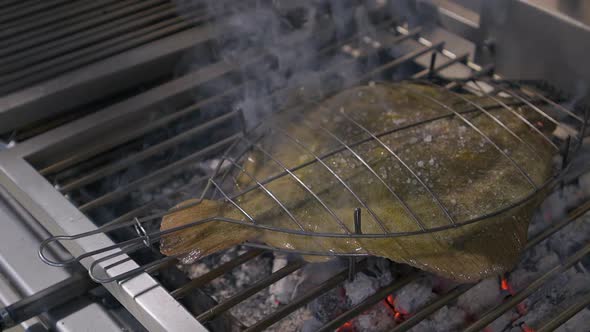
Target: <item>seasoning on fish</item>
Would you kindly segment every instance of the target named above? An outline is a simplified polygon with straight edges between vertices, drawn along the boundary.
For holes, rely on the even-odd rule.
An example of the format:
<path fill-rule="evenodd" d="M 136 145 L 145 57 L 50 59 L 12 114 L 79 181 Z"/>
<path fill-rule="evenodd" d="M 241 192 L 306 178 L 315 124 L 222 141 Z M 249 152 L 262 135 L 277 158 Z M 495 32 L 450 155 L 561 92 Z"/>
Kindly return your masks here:
<path fill-rule="evenodd" d="M 349 234 L 354 232 L 353 210 L 362 208 L 362 234 L 391 234 L 386 237 L 371 238 L 333 237 L 292 234 L 217 221 L 201 224 L 163 236 L 160 249 L 164 255 L 186 254 L 192 258 L 202 257 L 245 241 L 259 241 L 278 248 L 328 253 L 360 253 L 384 257 L 455 280 L 469 282 L 499 274 L 512 268 L 526 242 L 528 224 L 534 210 L 545 194 L 545 190 L 538 190 L 552 175 L 553 149 L 540 132 L 550 133 L 554 127 L 531 108 L 521 105 L 508 110 L 489 97 L 454 93 L 435 86 L 412 83 L 380 83 L 348 89 L 304 111 L 278 113 L 247 135 L 252 140 L 265 134 L 240 165 L 241 171 L 235 182 L 235 193 L 256 186 L 235 200 L 245 214 L 229 202 L 221 200 L 204 200 L 192 207 L 169 214 L 162 220 L 161 229 L 166 230 L 206 218 L 221 217 L 250 222 L 282 229 L 319 233 Z M 452 226 L 479 217 L 483 220 L 433 232 L 436 228 Z M 526 202 L 498 214 L 492 214 L 525 198 Z M 502 98 L 503 103 L 511 104 L 514 100 Z M 263 181 L 283 172 L 270 182 Z M 178 206 L 199 202 L 194 199 Z M 289 173 L 283 171 L 304 165 Z M 486 108 L 484 113 L 476 104 Z"/>

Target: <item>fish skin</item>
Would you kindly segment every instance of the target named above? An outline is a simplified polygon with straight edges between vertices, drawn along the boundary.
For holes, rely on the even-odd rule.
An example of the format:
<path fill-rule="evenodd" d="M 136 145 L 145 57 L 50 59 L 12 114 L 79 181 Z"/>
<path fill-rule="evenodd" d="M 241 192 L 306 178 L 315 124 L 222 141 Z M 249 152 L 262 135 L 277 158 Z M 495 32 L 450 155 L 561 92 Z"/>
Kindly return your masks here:
<path fill-rule="evenodd" d="M 356 154 L 347 149 L 324 159 L 324 164 L 317 162 L 293 172 L 310 188 L 306 190 L 290 176 L 279 177 L 264 186 L 290 211 L 301 227 L 260 187 L 239 197 L 236 202 L 260 224 L 296 230 L 331 233 L 345 233 L 334 214 L 350 233 L 354 229 L 353 210 L 360 206 L 363 215 L 362 232 L 368 234 L 420 231 L 420 226 L 387 187 L 391 188 L 408 206 L 425 229 L 447 226 L 452 221 L 419 182 L 388 150 L 394 151 L 437 196 L 455 222 L 460 222 L 495 211 L 529 195 L 535 189 L 506 157 L 467 124 L 454 116 L 380 136 L 383 145 L 373 139 L 351 148 Z M 257 240 L 278 248 L 337 253 L 359 253 L 385 257 L 461 282 L 472 282 L 507 271 L 515 265 L 526 242 L 528 224 L 534 210 L 546 193 L 541 189 L 525 203 L 492 217 L 467 225 L 430 233 L 386 238 L 335 238 L 287 234 L 220 222 L 212 222 L 174 233 L 162 239 L 161 250 L 165 255 L 189 253 L 195 259 L 248 240 Z M 459 112 L 474 109 L 473 105 L 450 92 L 426 85 L 410 83 L 381 83 L 346 90 L 314 107 L 297 112 L 281 112 L 249 135 L 266 134 L 259 144 L 281 162 L 281 167 L 256 149 L 250 153 L 242 166 L 248 174 L 241 172 L 233 189 L 238 192 L 262 180 L 283 171 L 282 166 L 292 168 L 334 149 L 370 137 L 357 123 L 376 134 L 449 113 L 446 109 L 424 96 L 430 96 Z M 488 116 L 479 112 L 464 115 L 523 169 L 538 188 L 551 177 L 554 150 L 541 137 L 509 111 L 499 107 L 488 112 L 507 126 L 529 146 L 518 141 Z M 161 229 L 165 230 L 197 220 L 215 216 L 249 221 L 244 215 L 229 203 L 205 200 L 196 206 L 170 214 L 163 219 Z M 513 108 L 534 123 L 542 122 L 544 131 L 551 132 L 552 126 L 529 107 Z M 491 98 L 464 95 L 467 99 L 483 106 L 498 105 Z M 326 167 L 330 167 L 359 198 L 355 197 Z M 313 191 L 332 211 L 326 210 L 308 191 Z M 378 179 L 358 157 L 364 160 L 377 174 Z"/>

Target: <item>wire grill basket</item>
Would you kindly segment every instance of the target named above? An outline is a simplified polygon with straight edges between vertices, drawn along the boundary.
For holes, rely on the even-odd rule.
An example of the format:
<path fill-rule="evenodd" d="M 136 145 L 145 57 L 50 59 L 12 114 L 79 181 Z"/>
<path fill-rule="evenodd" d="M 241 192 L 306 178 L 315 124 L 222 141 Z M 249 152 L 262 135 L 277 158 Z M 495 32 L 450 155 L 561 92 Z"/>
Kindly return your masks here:
<path fill-rule="evenodd" d="M 465 102 L 470 107 L 459 111 L 442 101 L 413 89 L 411 85 L 400 85 L 407 93 L 426 100 L 442 110 L 438 115 L 377 133 L 365 127 L 345 112 L 334 111 L 346 122 L 365 134 L 359 140 L 349 143 L 321 125 L 314 129 L 334 139 L 339 144 L 329 151 L 317 154 L 301 140 L 285 130 L 270 117 L 256 126 L 235 135 L 212 176 L 203 180 L 206 184 L 200 198 L 191 204 L 175 208 L 169 211 L 127 220 L 116 220 L 93 231 L 71 236 L 54 236 L 44 241 L 39 252 L 41 259 L 49 265 L 64 266 L 98 254 L 105 255 L 93 263 L 88 272 L 95 281 L 104 283 L 129 277 L 180 257 L 181 255 L 170 256 L 113 277 L 102 277 L 97 270 L 98 264 L 115 261 L 103 269 L 108 269 L 122 263 L 115 258 L 147 247 L 157 251 L 155 245 L 165 236 L 201 224 L 212 222 L 226 222 L 268 231 L 314 237 L 347 238 L 385 238 L 410 236 L 441 231 L 474 223 L 495 216 L 526 203 L 538 193 L 549 188 L 560 181 L 568 170 L 570 157 L 580 146 L 586 127 L 587 113 L 582 117 L 553 101 L 534 88 L 521 86 L 515 82 L 487 79 L 452 81 L 444 85 L 440 82 L 418 80 L 414 82 L 450 92 L 455 97 Z M 500 157 L 506 160 L 530 187 L 529 194 L 495 210 L 469 219 L 457 219 L 439 196 L 421 177 L 419 172 L 410 165 L 393 149 L 383 142 L 382 138 L 395 132 L 415 128 L 434 121 L 451 118 L 457 119 L 466 127 L 472 130 L 495 149 Z M 504 150 L 470 120 L 467 116 L 478 113 L 491 119 L 512 139 L 517 141 L 533 153 L 537 153 L 534 148 L 490 113 L 495 109 L 503 109 L 513 114 L 540 137 L 549 148 L 564 157 L 562 167 L 543 183 L 536 183 L 526 169 L 520 165 Z M 325 160 L 341 152 L 347 152 L 357 159 L 361 166 L 376 178 L 373 186 L 383 186 L 401 205 L 409 217 L 415 224 L 415 231 L 397 231 L 388 229 L 377 214 Z M 386 150 L 414 179 L 431 198 L 433 203 L 446 220 L 446 224 L 428 227 L 418 215 L 390 185 L 355 151 L 355 147 L 370 141 Z M 322 206 L 338 227 L 338 231 L 328 232 L 315 232 L 308 230 L 289 208 L 267 187 L 270 182 L 286 176 L 297 182 L 310 198 Z M 353 227 L 348 227 L 326 202 L 304 181 L 296 175 L 297 171 L 311 165 L 319 166 L 331 174 L 338 183 L 356 199 L 359 207 L 350 211 L 354 221 Z M 137 237 L 75 257 L 67 261 L 54 261 L 45 256 L 45 248 L 54 242 L 72 240 L 129 227 L 134 227 Z M 149 232 L 143 225 L 161 220 L 165 215 L 195 206 L 204 198 L 227 201 L 243 214 L 241 219 L 217 216 L 200 220 L 178 227 L 161 231 Z M 291 221 L 291 227 L 281 227 L 257 221 L 251 212 L 242 208 L 239 198 L 255 190 L 261 190 Z M 293 167 L 286 166 L 261 143 L 269 133 L 280 136 L 312 157 L 306 161 Z M 573 134 L 561 146 L 514 110 L 517 106 L 525 106 L 556 126 L 566 126 Z M 244 160 L 254 150 L 265 157 L 266 161 L 280 168 L 279 172 L 267 178 L 259 179 L 244 167 Z M 362 256 L 367 254 L 352 252 L 348 253 L 322 252 L 278 248 L 258 243 L 245 243 L 249 246 L 312 255 L 329 255 Z M 366 211 L 370 220 L 375 223 L 381 231 L 364 233 L 360 210 Z M 494 103 L 483 105 L 463 93 L 453 92 L 458 88 L 487 98 Z M 311 101 L 284 111 L 296 113 L 304 107 L 323 107 L 316 101 Z M 237 190 L 236 178 L 245 176 L 250 184 Z M 238 111 L 230 115 L 242 119 L 243 125 L 243 113 Z M 500 95 L 512 97 L 500 99 Z"/>

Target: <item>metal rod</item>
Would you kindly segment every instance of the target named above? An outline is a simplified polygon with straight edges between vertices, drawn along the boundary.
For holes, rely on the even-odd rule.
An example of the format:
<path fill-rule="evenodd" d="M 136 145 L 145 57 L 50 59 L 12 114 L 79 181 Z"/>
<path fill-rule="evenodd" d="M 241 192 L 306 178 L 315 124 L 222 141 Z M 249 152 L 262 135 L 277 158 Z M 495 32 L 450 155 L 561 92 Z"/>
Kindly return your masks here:
<path fill-rule="evenodd" d="M 104 141 L 92 146 L 80 153 L 43 168 L 39 171 L 41 175 L 47 176 L 63 170 L 71 166 L 81 162 L 119 145 L 137 138 L 153 130 L 166 126 L 172 122 L 197 111 L 204 107 L 241 91 L 244 85 L 239 85 L 218 95 L 204 99 L 190 106 L 168 115 L 149 123 L 145 126 L 131 130 L 119 136 L 115 136 L 114 139 Z M 207 67 L 200 71 L 195 72 L 194 76 L 200 78 L 195 80 L 195 86 L 197 86 L 227 73 L 231 70 L 237 68 L 228 63 L 218 62 Z"/>
<path fill-rule="evenodd" d="M 7 75 L 3 75 L 0 81 L 0 91 L 10 91 L 58 74 L 77 67 L 93 62 L 163 37 L 191 27 L 191 23 L 177 19 L 160 22 L 140 30 L 131 32 L 109 40 L 75 52 L 70 52 L 64 55 Z"/>
<path fill-rule="evenodd" d="M 475 287 L 478 283 L 473 284 L 468 284 L 460 285 L 441 297 L 421 308 L 408 319 L 393 329 L 392 332 L 400 332 L 409 330 L 431 314 L 435 312 L 452 301 Z M 587 201 L 575 210 L 569 213 L 568 217 L 557 223 L 552 223 L 551 226 L 546 229 L 529 240 L 523 250 L 523 252 L 529 250 L 555 233 L 570 223 L 574 221 L 590 210 L 590 201 Z"/>
<path fill-rule="evenodd" d="M 478 320 L 465 329 L 466 332 L 475 332 L 483 329 L 497 318 L 507 311 L 513 308 L 517 304 L 521 302 L 538 289 L 547 281 L 556 275 L 563 272 L 568 269 L 580 260 L 590 252 L 590 244 L 589 243 L 570 257 L 561 264 L 553 268 L 535 280 L 525 288 L 514 295 L 507 301 L 495 308 L 489 311 Z"/>
<path fill-rule="evenodd" d="M 7 74 L 28 66 L 33 65 L 42 61 L 51 59 L 69 52 L 78 50 L 84 47 L 91 46 L 117 36 L 137 30 L 166 19 L 178 21 L 175 17 L 175 10 L 170 4 L 166 3 L 130 17 L 125 17 L 116 21 L 87 30 L 67 37 L 61 38 L 54 42 L 46 44 L 42 44 L 22 51 L 0 59 L 0 64 L 2 67 L 1 74 Z"/>
<path fill-rule="evenodd" d="M 58 6 L 62 4 L 71 1 L 69 0 L 46 0 L 35 5 L 29 6 L 22 6 L 25 8 L 17 8 L 11 11 L 6 12 L 0 15 L 0 23 L 3 23 L 15 20 L 22 17 L 41 11 L 54 6 Z"/>
<path fill-rule="evenodd" d="M 333 138 L 338 141 L 338 143 L 344 147 L 368 169 L 371 174 L 377 178 L 388 190 L 394 197 L 402 206 L 404 210 L 413 221 L 423 230 L 425 229 L 424 225 L 418 218 L 408 205 L 381 176 L 379 176 L 375 170 L 357 153 L 340 138 L 325 127 L 321 126 L 319 127 Z M 318 104 L 319 107 L 330 110 L 331 112 L 331 109 Z M 386 232 L 390 231 L 386 228 Z"/>
<path fill-rule="evenodd" d="M 536 332 L 550 332 L 555 330 L 562 325 L 579 312 L 588 306 L 590 306 L 590 293 L 586 293 L 580 300 L 563 310 L 556 316 L 541 326 L 535 329 Z"/>
<path fill-rule="evenodd" d="M 425 69 L 417 73 L 412 76 L 412 79 L 422 79 L 428 77 L 429 77 L 429 75 L 438 73 L 447 68 L 457 63 L 463 63 L 468 59 L 469 55 L 468 53 L 459 56 L 451 59 L 445 63 L 439 66 L 432 69 L 428 68 Z"/>
<path fill-rule="evenodd" d="M 162 3 L 162 0 L 148 0 L 144 1 L 132 0 L 123 0 L 109 6 L 104 15 L 97 16 L 95 12 L 85 14 L 81 14 L 71 18 L 63 20 L 52 25 L 14 36 L 8 39 L 0 40 L 0 56 L 4 56 L 55 40 L 73 34 L 77 33 L 89 28 L 103 24 L 122 17 L 128 16 Z"/>
<path fill-rule="evenodd" d="M 371 295 L 358 304 L 338 316 L 319 329 L 318 332 L 322 332 L 333 331 L 344 324 L 346 322 L 352 319 L 382 300 L 392 293 L 410 283 L 418 279 L 419 273 L 414 271 L 389 285 L 380 289 L 375 293 Z"/>
<path fill-rule="evenodd" d="M 240 265 L 261 255 L 265 251 L 257 249 L 253 249 L 255 250 L 250 250 L 243 254 L 225 263 L 198 277 L 193 279 L 189 282 L 185 284 L 181 287 L 171 292 L 172 297 L 176 299 L 180 299 L 189 294 L 191 290 L 198 288 L 205 284 L 230 271 L 234 268 Z"/>
<path fill-rule="evenodd" d="M 225 122 L 237 115 L 237 111 L 233 111 L 213 119 L 205 123 L 192 128 L 160 142 L 126 158 L 114 163 L 109 164 L 62 186 L 59 189 L 63 194 L 79 188 L 89 183 L 91 183 L 146 159 L 170 148 L 180 143 L 189 139 L 195 135 L 204 131 L 212 127 Z"/>
<path fill-rule="evenodd" d="M 241 133 L 233 135 L 206 147 L 170 164 L 132 182 L 123 187 L 119 188 L 115 191 L 108 193 L 79 206 L 79 210 L 83 212 L 87 212 L 98 207 L 117 200 L 118 199 L 141 186 L 149 183 L 153 185 L 160 183 L 168 178 L 167 177 L 174 174 L 182 169 L 181 167 L 185 166 L 204 155 L 224 146 L 228 145 L 241 136 Z"/>
<path fill-rule="evenodd" d="M 383 71 L 388 69 L 392 69 L 399 66 L 424 54 L 434 50 L 439 50 L 444 46 L 444 42 L 440 42 L 430 46 L 405 54 L 401 57 L 397 58 L 390 62 L 380 66 L 372 70 L 368 73 L 361 76 L 360 81 L 365 82 L 374 78 L 374 76 Z"/>
<path fill-rule="evenodd" d="M 294 174 L 294 170 L 290 169 L 283 164 L 276 158 L 272 154 L 267 151 L 261 146 L 252 142 L 245 137 L 244 139 L 250 143 L 256 148 L 285 170 L 283 173 L 287 176 L 287 174 L 292 178 L 318 201 L 333 218 L 336 222 L 347 235 L 351 233 L 347 226 L 344 223 L 326 203 L 310 188 L 296 175 Z M 250 190 L 238 193 L 238 195 L 244 194 Z M 267 180 L 260 182 L 265 183 L 271 182 Z M 255 189 L 257 187 L 251 187 Z"/>
<path fill-rule="evenodd" d="M 295 217 L 291 212 L 277 196 L 268 189 L 265 185 L 261 184 L 259 180 L 253 175 L 249 172 L 245 170 L 245 169 L 232 159 L 227 159 L 231 162 L 233 166 L 239 169 L 241 173 L 247 176 L 258 185 L 261 190 L 282 209 L 287 215 L 292 222 L 301 230 L 305 231 L 305 228 L 303 226 Z"/>
<path fill-rule="evenodd" d="M 361 212 L 362 212 L 361 208 L 356 208 L 354 211 L 354 230 L 355 234 L 362 234 L 362 225 Z M 353 281 L 357 272 L 356 265 L 356 257 L 349 257 L 349 268 L 348 279 L 351 283 Z"/>
<path fill-rule="evenodd" d="M 129 211 L 112 220 L 105 224 L 106 225 L 116 224 L 126 220 L 129 220 L 139 216 L 143 212 L 149 209 L 179 193 L 185 190 L 191 189 L 195 186 L 203 182 L 208 181 L 209 177 L 208 176 L 204 176 L 197 179 L 190 181 L 184 185 L 168 193 L 162 194 L 140 206 Z"/>
<path fill-rule="evenodd" d="M 537 184 L 533 181 L 528 173 L 511 157 L 502 149 L 487 135 L 464 116 L 457 112 L 451 107 L 445 103 L 439 100 L 421 92 L 411 88 L 406 89 L 404 86 L 403 90 L 410 91 L 416 95 L 419 95 L 424 97 L 438 105 L 456 114 L 457 118 L 458 118 L 464 123 L 471 128 L 482 137 L 490 144 L 505 158 L 510 162 L 527 181 L 532 186 L 534 190 L 537 190 L 538 188 Z M 471 104 L 475 106 L 486 114 L 493 118 L 492 116 L 487 113 L 484 109 L 465 98 L 460 97 Z"/>
<path fill-rule="evenodd" d="M 224 301 L 212 308 L 197 316 L 197 320 L 204 322 L 213 319 L 256 293 L 288 275 L 304 266 L 306 263 L 303 261 L 297 261 L 292 263 L 291 263 L 259 281 L 253 285 Z"/>
<path fill-rule="evenodd" d="M 429 65 L 427 77 L 431 80 L 435 72 L 435 68 L 437 53 L 436 51 L 433 51 L 430 60 L 430 65 Z"/>
<path fill-rule="evenodd" d="M 391 332 L 401 332 L 410 330 L 413 327 L 418 324 L 430 315 L 457 298 L 464 293 L 471 289 L 474 285 L 467 284 L 463 284 L 453 289 L 442 296 L 429 303 L 424 307 L 420 308 L 420 310 L 411 316 L 406 320 L 400 324 L 395 327 Z"/>
<path fill-rule="evenodd" d="M 525 98 L 523 97 L 519 94 L 507 89 L 492 81 L 488 80 L 487 82 L 495 87 L 500 91 L 505 93 L 517 99 L 522 101 L 528 106 L 534 110 L 539 114 L 547 119 L 551 122 L 558 126 L 560 125 L 559 121 L 556 120 L 552 117 Z"/>
<path fill-rule="evenodd" d="M 378 143 L 382 147 L 389 152 L 389 154 L 395 158 L 405 169 L 409 171 L 412 175 L 433 198 L 434 202 L 440 209 L 452 225 L 456 224 L 455 219 L 451 215 L 447 208 L 439 197 L 423 180 L 392 148 L 384 142 L 376 135 L 357 121 L 348 116 L 344 110 L 341 110 L 341 114 L 349 121 L 369 135 L 371 139 Z"/>
<path fill-rule="evenodd" d="M 29 16 L 26 20 L 21 19 L 9 26 L 0 26 L 0 39 L 17 34 L 42 26 L 77 15 L 102 7 L 107 6 L 116 1 L 117 0 L 86 0 L 88 1 L 75 2 L 71 4 L 61 7 L 57 10 L 49 11 L 43 11 L 41 15 Z"/>
<path fill-rule="evenodd" d="M 531 94 L 535 97 L 540 99 L 565 113 L 571 117 L 583 123 L 583 118 L 582 118 L 571 111 L 562 105 L 546 97 L 535 89 L 528 87 L 521 87 L 521 90 L 525 93 Z"/>
<path fill-rule="evenodd" d="M 545 135 L 533 124 L 527 119 L 517 112 L 511 107 L 507 105 L 501 100 L 497 98 L 486 92 L 480 85 L 477 81 L 473 81 L 474 85 L 478 88 L 480 92 L 489 98 L 493 100 L 504 107 L 509 111 L 515 116 L 523 122 L 530 128 L 538 134 L 550 145 L 555 148 L 557 148 L 557 146 L 550 138 Z M 531 145 L 531 149 L 533 149 L 532 147 Z"/>
<path fill-rule="evenodd" d="M 298 297 L 276 311 L 249 327 L 244 332 L 262 331 L 303 306 L 327 292 L 346 280 L 348 276 L 348 269 L 345 269 L 340 272 L 321 284 L 313 288 L 306 293 Z M 366 258 L 357 263 L 360 269 L 364 269 L 366 265 Z"/>
<path fill-rule="evenodd" d="M 333 176 L 334 176 L 339 183 L 346 188 L 346 189 L 369 213 L 374 221 L 379 225 L 383 232 L 387 232 L 387 230 L 383 223 L 373 210 L 369 208 L 366 202 L 357 195 L 355 191 L 353 191 L 348 183 L 343 179 L 325 162 L 305 144 L 297 138 L 290 135 L 287 131 L 280 127 L 277 126 L 270 129 L 275 129 L 281 133 L 290 140 L 290 141 L 298 146 L 315 159 L 319 163 Z"/>
<path fill-rule="evenodd" d="M 84 274 L 77 274 L 71 277 L 53 285 L 8 306 L 4 308 L 0 308 L 0 314 L 3 310 L 7 316 L 0 315 L 0 330 L 7 329 L 49 310 L 72 300 L 86 293 L 90 290 L 99 286 L 93 282 Z"/>

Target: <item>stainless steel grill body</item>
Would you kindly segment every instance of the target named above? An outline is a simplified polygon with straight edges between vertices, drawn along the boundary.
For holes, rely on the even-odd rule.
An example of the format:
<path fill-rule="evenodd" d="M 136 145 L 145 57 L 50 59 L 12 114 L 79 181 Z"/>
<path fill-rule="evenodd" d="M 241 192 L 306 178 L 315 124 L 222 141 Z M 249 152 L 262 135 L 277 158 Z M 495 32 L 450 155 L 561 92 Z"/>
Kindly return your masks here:
<path fill-rule="evenodd" d="M 87 268 L 96 267 L 97 277 L 118 279 L 127 272 L 132 278 L 104 284 L 106 288 L 150 331 L 185 331 L 204 330 L 200 322 L 210 321 L 249 296 L 303 266 L 302 262 L 293 262 L 242 292 L 195 317 L 178 302 L 200 286 L 261 253 L 254 250 L 177 289 L 167 290 L 150 274 L 170 261 L 159 261 L 147 266 L 147 273 L 135 273 L 146 269 L 127 257 L 131 250 L 119 251 L 120 244 L 105 235 L 97 222 L 97 211 L 128 198 L 134 193 L 159 186 L 200 160 L 222 154 L 224 149 L 243 137 L 239 131 L 213 137 L 207 146 L 195 147 L 191 152 L 117 187 L 77 204 L 75 192 L 156 156 L 167 149 L 176 147 L 192 138 L 207 135 L 218 126 L 240 120 L 240 112 L 231 110 L 208 121 L 199 122 L 178 134 L 161 140 L 140 151 L 112 161 L 101 162 L 100 158 L 123 146 L 130 144 L 159 128 L 168 126 L 240 92 L 240 84 L 220 95 L 207 96 L 193 103 L 191 92 L 221 77 L 230 75 L 240 67 L 220 60 L 104 108 L 97 112 L 20 143 L 16 147 L 0 152 L 0 182 L 21 205 L 53 235 L 94 234 L 63 242 L 64 247 L 75 257 L 86 257 L 80 261 Z M 423 70 L 415 73 L 413 78 L 424 78 L 430 74 L 447 78 L 470 78 L 488 75 L 490 67 L 476 65 L 473 61 L 476 46 L 442 29 L 427 30 L 416 27 L 389 25 L 378 31 L 378 41 L 385 47 L 403 44 L 407 52 L 371 72 L 375 74 L 411 63 L 420 64 Z M 177 53 L 210 38 L 213 34 L 208 26 L 196 27 L 144 47 L 161 46 L 154 48 L 170 63 L 177 60 Z M 335 287 L 347 278 L 349 271 L 343 271 L 248 329 L 254 331 L 264 329 L 320 295 Z M 141 218 L 160 205 L 162 199 L 174 198 L 174 193 L 161 193 L 111 218 L 116 234 L 118 225 L 126 225 L 129 230 L 137 223 L 133 218 Z M 384 289 L 328 324 L 323 329 L 335 328 L 397 289 L 417 278 L 417 274 L 411 274 Z M 72 89 L 62 89 L 59 77 L 45 86 L 64 92 L 46 95 L 50 102 L 77 96 L 71 91 L 83 91 L 85 82 L 94 81 L 80 71 L 70 73 L 81 78 L 71 84 Z M 469 290 L 472 286 L 460 286 L 429 305 L 396 330 L 406 330 L 426 315 Z M 134 60 L 121 67 L 115 57 L 90 66 L 113 69 L 100 82 L 116 82 Z M 585 206 L 572 214 L 572 218 L 561 222 L 532 240 L 528 249 L 588 210 Z M 206 182 L 207 177 L 191 179 L 174 189 L 177 193 Z M 505 304 L 471 327 L 475 329 L 510 307 Z M 559 267 L 523 291 L 523 297 L 549 277 L 565 267 Z M 132 249 L 143 247 L 143 241 L 152 241 L 139 228 L 141 236 L 136 238 Z M 563 266 L 575 263 L 589 251 L 586 246 Z M 249 53 L 245 57 L 253 63 L 264 59 L 263 55 Z M 153 112 L 164 104 L 173 108 L 173 112 Z M 67 173 L 81 164 L 82 172 L 69 177 Z M 21 102 L 32 111 L 38 111 L 38 104 Z M 152 53 L 138 50 L 128 52 L 142 57 Z M 92 253 L 112 246 L 111 250 L 88 256 Z M 473 27 L 468 21 L 454 27 Z M 452 88 L 465 82 L 458 81 L 447 86 Z M 364 262 L 360 261 L 355 266 L 362 271 Z M 14 9 L 14 15 L 19 15 L 21 9 Z M 16 92 L 22 96 L 31 90 Z M 66 181 L 61 181 L 60 174 L 65 174 Z M 116 255 L 108 259 L 100 259 L 112 254 Z M 145 72 L 145 67 L 133 73 Z M 14 93 L 4 98 L 16 98 Z M 350 62 L 359 60 L 351 56 Z M 282 98 L 280 92 L 274 98 Z M 150 218 L 159 218 L 163 213 Z M 148 113 L 156 116 L 146 117 Z"/>

